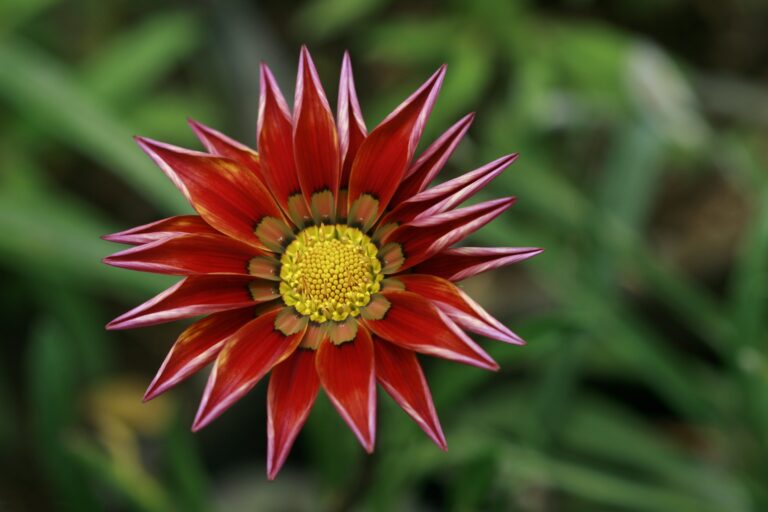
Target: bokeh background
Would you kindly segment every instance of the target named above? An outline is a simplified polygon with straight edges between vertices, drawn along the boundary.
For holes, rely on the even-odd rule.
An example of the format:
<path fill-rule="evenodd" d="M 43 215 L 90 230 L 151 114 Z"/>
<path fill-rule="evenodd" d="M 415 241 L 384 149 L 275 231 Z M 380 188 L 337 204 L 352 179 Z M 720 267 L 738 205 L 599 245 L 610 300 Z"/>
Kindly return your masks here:
<path fill-rule="evenodd" d="M 664 0 L 432 1 L 356 0 L 179 2 L 140 0 L 1 0 L 0 16 L 0 510 L 6 511 L 533 511 L 768 511 L 768 271 L 768 42 L 768 3 L 761 0 Z M 442 63 L 448 63 L 447 80 L 424 137 L 427 143 L 466 112 L 477 111 L 477 120 L 444 173 L 448 178 L 512 151 L 521 158 L 488 189 L 486 196 L 517 195 L 519 204 L 471 240 L 485 245 L 545 247 L 540 257 L 463 283 L 470 293 L 530 342 L 525 348 L 483 342 L 504 367 L 497 375 L 433 359 L 425 364 L 450 447 L 447 454 L 438 450 L 386 395 L 381 394 L 377 453 L 368 458 L 322 395 L 282 474 L 271 484 L 265 478 L 265 385 L 196 436 L 188 431 L 206 376 L 198 376 L 145 406 L 140 400 L 181 325 L 108 333 L 102 327 L 109 319 L 161 290 L 170 280 L 106 267 L 99 260 L 120 247 L 99 240 L 100 235 L 191 209 L 131 140 L 133 133 L 198 148 L 185 119 L 190 116 L 253 145 L 258 101 L 258 62 L 268 61 L 291 98 L 300 43 L 308 43 L 333 104 L 342 52 L 350 49 L 367 125 L 373 126 Z"/>

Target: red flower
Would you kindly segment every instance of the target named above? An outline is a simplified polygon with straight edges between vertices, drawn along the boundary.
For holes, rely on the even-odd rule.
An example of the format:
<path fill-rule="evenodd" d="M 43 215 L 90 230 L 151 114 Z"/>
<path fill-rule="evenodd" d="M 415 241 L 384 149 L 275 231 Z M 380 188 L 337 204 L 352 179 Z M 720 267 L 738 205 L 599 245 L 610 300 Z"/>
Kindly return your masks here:
<path fill-rule="evenodd" d="M 445 441 L 416 353 L 428 354 L 496 371 L 498 364 L 465 334 L 465 330 L 517 345 L 524 342 L 461 291 L 453 282 L 536 255 L 539 248 L 450 248 L 512 206 L 513 197 L 457 208 L 511 164 L 517 155 L 508 155 L 460 177 L 427 189 L 472 123 L 473 114 L 460 120 L 413 161 L 415 150 L 443 80 L 444 66 L 368 134 L 357 101 L 348 55 L 343 59 L 336 122 L 307 49 L 302 47 L 293 115 L 266 65 L 262 66 L 257 152 L 200 123 L 190 122 L 208 153 L 191 151 L 140 137 L 138 143 L 186 196 L 199 215 L 173 217 L 104 237 L 133 247 L 104 259 L 111 266 L 185 276 L 177 285 L 108 323 L 109 330 L 141 327 L 206 314 L 179 336 L 144 397 L 152 399 L 213 361 L 213 367 L 192 430 L 206 426 L 271 372 L 268 393 L 268 478 L 277 474 L 322 387 L 366 450 L 374 450 L 377 381 L 443 450 Z"/>

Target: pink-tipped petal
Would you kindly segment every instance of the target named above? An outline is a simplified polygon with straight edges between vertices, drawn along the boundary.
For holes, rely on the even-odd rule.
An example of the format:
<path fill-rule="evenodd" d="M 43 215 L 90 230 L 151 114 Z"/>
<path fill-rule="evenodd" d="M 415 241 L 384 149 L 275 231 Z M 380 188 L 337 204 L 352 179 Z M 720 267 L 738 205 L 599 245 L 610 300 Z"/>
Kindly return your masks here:
<path fill-rule="evenodd" d="M 250 308 L 214 313 L 198 321 L 183 331 L 174 344 L 153 380 L 145 393 L 144 400 L 148 401 L 163 393 L 199 370 L 214 360 L 228 338 L 254 317 L 254 310 Z"/>
<path fill-rule="evenodd" d="M 413 272 L 435 275 L 453 281 L 460 281 L 484 272 L 516 263 L 540 254 L 544 249 L 527 247 L 519 248 L 512 247 L 504 248 L 474 247 L 462 247 L 460 248 L 449 248 L 441 251 L 413 268 Z"/>
<path fill-rule="evenodd" d="M 319 388 L 319 381 L 315 367 L 315 351 L 299 348 L 287 359 L 273 368 L 269 382 L 268 395 L 268 442 L 267 475 L 270 480 L 274 479 L 284 463 L 297 436 L 306 421 L 316 398 Z"/>
<path fill-rule="evenodd" d="M 275 327 L 275 321 L 281 310 L 273 310 L 252 320 L 230 337 L 218 355 L 208 380 L 192 429 L 196 431 L 206 426 L 247 393 L 276 365 L 291 355 L 300 343 L 306 327 L 293 334 L 287 336 Z"/>
<path fill-rule="evenodd" d="M 205 222 L 202 217 L 195 215 L 183 215 L 163 219 L 116 233 L 102 236 L 103 240 L 130 245 L 139 245 L 153 242 L 162 239 L 182 234 L 200 233 L 217 234 L 221 233 Z"/>
<path fill-rule="evenodd" d="M 336 345 L 328 341 L 320 344 L 316 356 L 316 368 L 322 385 L 335 407 L 367 452 L 372 453 L 375 441 L 376 399 L 373 343 L 367 330 L 361 326 L 357 330 L 357 335 L 353 341 Z"/>
<path fill-rule="evenodd" d="M 349 194 L 348 198 L 350 223 L 362 225 L 367 231 L 384 211 L 403 177 L 423 131 L 424 126 L 434 104 L 445 74 L 444 65 L 421 87 L 374 129 L 362 143 L 355 158 L 350 175 Z M 358 202 L 370 197 L 377 201 L 377 209 L 371 214 L 364 216 L 358 212 Z"/>
<path fill-rule="evenodd" d="M 360 107 L 355 87 L 350 56 L 346 51 L 342 61 L 337 108 L 337 128 L 339 139 L 340 156 L 342 161 L 342 165 L 340 185 L 340 193 L 337 199 L 337 218 L 346 219 L 348 206 L 347 201 L 349 181 L 353 162 L 360 146 L 367 136 L 367 130 Z"/>
<path fill-rule="evenodd" d="M 261 179 L 263 175 L 259 161 L 259 156 L 253 149 L 231 138 L 216 130 L 189 118 L 188 122 L 195 133 L 208 152 L 213 155 L 224 157 L 235 161 L 249 169 Z"/>
<path fill-rule="evenodd" d="M 259 302 L 265 302 L 279 297 L 279 293 L 276 289 L 275 283 L 264 281 L 264 288 L 259 290 L 260 294 L 256 299 L 251 286 L 262 283 L 250 276 L 222 276 L 194 275 L 185 278 L 175 285 L 155 297 L 118 317 L 106 325 L 109 330 L 116 330 L 148 326 L 200 315 L 252 306 Z M 274 289 L 270 292 L 267 286 Z"/>
<path fill-rule="evenodd" d="M 379 382 L 398 404 L 424 431 L 441 449 L 447 450 L 447 444 L 435 409 L 427 382 L 415 353 L 388 342 L 380 338 L 374 337 L 376 375 Z"/>

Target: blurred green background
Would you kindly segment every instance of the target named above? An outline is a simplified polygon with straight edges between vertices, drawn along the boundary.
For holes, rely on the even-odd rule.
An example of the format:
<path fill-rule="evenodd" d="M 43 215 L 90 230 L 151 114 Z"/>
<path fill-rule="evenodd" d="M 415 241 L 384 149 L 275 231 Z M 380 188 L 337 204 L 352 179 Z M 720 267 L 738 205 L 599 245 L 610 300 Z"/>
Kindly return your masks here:
<path fill-rule="evenodd" d="M 606 0 L 476 1 L 315 0 L 307 2 L 228 2 L 0 0 L 0 373 L 0 511 L 480 511 L 768 511 L 768 260 L 768 43 L 768 3 L 761 0 L 659 0 L 612 2 Z M 463 114 L 477 110 L 477 120 L 443 176 L 454 176 L 511 151 L 522 157 L 488 189 L 487 196 L 518 195 L 519 205 L 475 236 L 474 243 L 545 247 L 541 257 L 464 283 L 473 296 L 530 342 L 523 348 L 483 342 L 504 368 L 497 375 L 433 359 L 425 364 L 450 447 L 445 455 L 382 393 L 376 454 L 368 458 L 323 396 L 275 483 L 265 481 L 265 388 L 263 384 L 199 435 L 188 432 L 206 376 L 197 376 L 156 401 L 141 405 L 143 391 L 181 328 L 178 324 L 109 334 L 102 327 L 112 317 L 161 290 L 170 280 L 106 267 L 99 259 L 120 248 L 97 237 L 189 209 L 175 189 L 131 141 L 133 133 L 198 148 L 185 119 L 190 116 L 253 145 L 258 101 L 258 62 L 268 61 L 290 98 L 301 43 L 308 43 L 333 104 L 343 49 L 351 50 L 365 120 L 371 128 L 444 61 L 449 74 L 424 138 L 428 142 Z"/>

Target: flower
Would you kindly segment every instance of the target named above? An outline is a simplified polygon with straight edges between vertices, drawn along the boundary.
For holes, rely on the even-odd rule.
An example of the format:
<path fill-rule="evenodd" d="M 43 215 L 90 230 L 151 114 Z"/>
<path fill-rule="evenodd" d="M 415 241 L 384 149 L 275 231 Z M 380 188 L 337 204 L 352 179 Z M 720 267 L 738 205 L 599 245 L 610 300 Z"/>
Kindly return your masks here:
<path fill-rule="evenodd" d="M 190 202 L 198 214 L 173 217 L 104 237 L 108 240 L 136 246 L 107 257 L 104 263 L 128 269 L 185 276 L 178 284 L 108 323 L 109 330 L 141 327 L 207 314 L 180 334 L 146 393 L 145 401 L 159 395 L 208 364 L 214 363 L 193 426 L 195 431 L 207 425 L 250 390 L 271 371 L 268 389 L 268 477 L 276 477 L 321 387 L 369 454 L 374 449 L 377 381 L 440 448 L 447 447 L 416 352 L 493 370 L 499 366 L 465 331 L 519 345 L 523 341 L 454 285 L 456 281 L 531 257 L 541 249 L 452 247 L 513 205 L 513 196 L 457 208 L 514 162 L 517 154 L 507 155 L 462 176 L 428 188 L 470 126 L 474 115 L 463 117 L 414 160 L 413 155 L 445 75 L 445 65 L 368 134 L 356 96 L 349 56 L 344 54 L 335 121 L 307 48 L 301 50 L 293 115 L 289 110 L 269 68 L 262 64 L 257 143 L 259 153 L 206 126 L 189 121 L 208 152 L 191 151 L 144 138 L 136 140 Z"/>

